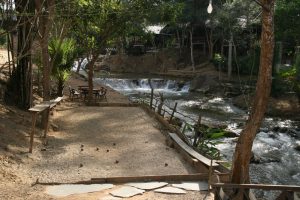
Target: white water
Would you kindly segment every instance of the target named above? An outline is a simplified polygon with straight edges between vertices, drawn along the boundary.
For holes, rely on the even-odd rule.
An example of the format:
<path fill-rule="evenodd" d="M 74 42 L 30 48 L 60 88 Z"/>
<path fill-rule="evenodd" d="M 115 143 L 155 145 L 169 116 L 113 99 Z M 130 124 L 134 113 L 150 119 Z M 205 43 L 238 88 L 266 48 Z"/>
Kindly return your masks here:
<path fill-rule="evenodd" d="M 250 168 L 252 181 L 254 183 L 285 184 L 289 184 L 300 185 L 300 153 L 293 148 L 300 143 L 300 141 L 286 133 L 276 133 L 268 130 L 275 126 L 281 127 L 296 128 L 291 120 L 275 120 L 271 118 L 266 118 L 263 126 L 268 131 L 258 133 L 253 145 L 253 151 L 261 160 L 261 164 L 251 164 Z M 239 134 L 242 129 L 241 123 L 244 123 L 247 118 L 246 112 L 239 109 L 232 105 L 229 100 L 218 97 L 207 97 L 197 94 L 188 93 L 190 82 L 180 83 L 174 80 L 151 79 L 152 85 L 156 92 L 162 92 L 167 99 L 166 103 L 170 105 L 170 107 L 174 106 L 175 100 L 178 104 L 178 110 L 183 113 L 196 120 L 200 113 L 203 117 L 204 122 L 216 124 L 226 124 L 229 130 L 233 131 Z M 136 80 L 130 79 L 96 79 L 97 82 L 104 84 L 132 98 L 144 98 L 146 93 L 149 97 L 150 89 L 148 79 L 140 79 Z M 221 152 L 225 159 L 231 160 L 236 142 L 236 139 L 226 138 L 217 147 Z M 270 199 L 275 198 L 269 193 L 264 193 L 265 199 Z M 193 124 L 193 120 L 177 115 L 177 117 L 181 118 Z"/>
<path fill-rule="evenodd" d="M 99 78 L 94 80 L 97 82 L 106 85 L 116 90 L 126 94 L 139 93 L 150 93 L 151 89 L 148 79 L 125 79 L 105 78 Z M 173 80 L 155 79 L 151 79 L 151 84 L 153 88 L 157 92 L 161 92 L 169 94 L 171 93 L 172 94 L 187 93 L 189 89 L 189 82 L 185 83 L 181 86 L 177 81 Z"/>

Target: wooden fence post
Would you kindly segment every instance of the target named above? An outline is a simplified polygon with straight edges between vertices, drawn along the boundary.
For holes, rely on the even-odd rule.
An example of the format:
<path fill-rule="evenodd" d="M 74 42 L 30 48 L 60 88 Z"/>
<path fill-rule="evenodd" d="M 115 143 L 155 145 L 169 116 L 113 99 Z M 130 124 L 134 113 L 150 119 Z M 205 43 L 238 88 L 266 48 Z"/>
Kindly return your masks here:
<path fill-rule="evenodd" d="M 150 105 L 150 109 L 152 109 L 153 102 L 153 98 L 154 90 L 155 89 L 151 88 L 151 94 Z"/>
<path fill-rule="evenodd" d="M 176 113 L 177 104 L 179 103 L 176 102 L 171 115 L 169 121 L 170 124 L 172 119 L 174 115 L 175 111 Z"/>

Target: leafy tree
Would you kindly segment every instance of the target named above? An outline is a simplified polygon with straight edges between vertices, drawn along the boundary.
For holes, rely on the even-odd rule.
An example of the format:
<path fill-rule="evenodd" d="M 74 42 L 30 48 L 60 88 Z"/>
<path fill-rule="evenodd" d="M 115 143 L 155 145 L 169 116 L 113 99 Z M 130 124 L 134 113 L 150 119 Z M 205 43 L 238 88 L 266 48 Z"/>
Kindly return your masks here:
<path fill-rule="evenodd" d="M 75 54 L 75 41 L 72 39 L 63 39 L 63 41 L 60 41 L 60 39 L 54 38 L 50 40 L 49 45 L 49 52 L 53 65 L 52 72 L 52 76 L 56 79 L 57 83 L 57 93 L 59 96 L 63 96 L 63 90 L 65 82 L 67 79 L 70 73 L 72 66 L 74 62 Z"/>
<path fill-rule="evenodd" d="M 279 78 L 280 80 L 282 79 L 287 81 L 288 85 L 289 88 L 293 88 L 292 89 L 296 94 L 298 98 L 298 102 L 300 105 L 300 54 L 297 54 L 296 56 L 296 60 L 294 65 L 290 68 L 286 70 L 282 70 L 279 74 Z M 284 89 L 286 89 L 285 87 Z"/>
<path fill-rule="evenodd" d="M 300 45 L 300 28 L 299 30 L 300 24 L 299 16 L 300 10 L 300 0 L 292 0 L 294 1 L 286 0 L 278 0 L 276 1 L 275 12 L 275 27 L 276 39 L 279 40 L 284 40 L 292 42 L 294 39 L 296 42 L 296 44 Z"/>
<path fill-rule="evenodd" d="M 251 0 L 241 1 L 243 0 L 233 0 L 231 1 L 226 1 L 220 5 L 214 5 L 215 10 L 212 14 L 208 30 L 214 33 L 210 33 L 211 43 L 210 53 L 212 53 L 214 44 L 219 40 L 221 45 L 221 55 L 223 50 L 223 46 L 227 43 L 229 44 L 229 50 L 227 62 L 228 72 L 228 78 L 230 78 L 233 70 L 233 53 L 235 58 L 237 57 L 237 47 L 241 52 L 245 52 L 250 49 L 254 49 L 249 52 L 254 52 L 255 46 L 250 44 L 255 44 L 256 36 L 256 32 L 252 33 L 252 27 L 260 23 L 256 17 L 260 15 L 260 11 L 258 5 Z M 253 57 L 251 53 L 244 59 L 248 59 Z"/>
<path fill-rule="evenodd" d="M 164 1 L 155 0 L 149 1 L 135 0 L 137 1 L 102 0 L 74 0 L 77 6 L 74 8 L 77 14 L 72 19 L 72 24 L 76 41 L 80 40 L 85 48 L 88 61 L 87 67 L 88 71 L 89 93 L 88 98 L 90 103 L 92 99 L 93 77 L 93 66 L 103 49 L 112 42 L 119 40 L 120 37 L 125 37 L 129 30 L 133 30 L 134 26 L 147 24 L 143 22 L 148 21 L 151 17 Z"/>

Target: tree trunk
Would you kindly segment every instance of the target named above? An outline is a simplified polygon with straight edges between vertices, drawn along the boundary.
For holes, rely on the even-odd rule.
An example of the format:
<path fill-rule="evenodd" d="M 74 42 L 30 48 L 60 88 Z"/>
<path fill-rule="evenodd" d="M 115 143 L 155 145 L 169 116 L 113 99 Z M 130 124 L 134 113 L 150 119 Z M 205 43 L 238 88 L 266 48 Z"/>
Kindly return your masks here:
<path fill-rule="evenodd" d="M 190 32 L 189 30 L 190 34 L 190 49 L 191 59 L 191 63 L 193 71 L 195 71 L 195 64 L 194 60 L 193 45 L 193 28 L 192 26 Z"/>
<path fill-rule="evenodd" d="M 63 95 L 64 84 L 64 80 L 60 79 L 59 78 L 57 85 L 57 95 L 60 97 L 64 96 Z"/>
<path fill-rule="evenodd" d="M 10 33 L 7 33 L 7 46 L 8 60 L 9 75 L 10 77 L 12 73 L 11 65 L 10 50 Z"/>
<path fill-rule="evenodd" d="M 227 71 L 228 78 L 230 81 L 232 74 L 232 56 L 233 40 L 233 35 L 231 31 L 230 36 L 229 45 L 228 60 L 228 71 Z"/>
<path fill-rule="evenodd" d="M 264 117 L 265 112 L 267 108 L 267 104 L 270 93 L 271 88 L 272 76 L 272 66 L 274 46 L 274 33 L 273 26 L 274 4 L 275 0 L 263 0 L 261 1 L 265 8 L 262 9 L 262 22 L 261 45 L 260 66 L 255 96 L 250 116 L 247 122 L 245 127 L 239 137 L 236 147 L 233 159 L 232 173 L 231 182 L 239 184 L 248 183 L 250 182 L 249 173 L 249 165 L 251 156 L 251 152 L 254 139 Z M 240 190 L 237 195 L 234 199 L 240 200 L 243 199 L 243 195 Z"/>
<path fill-rule="evenodd" d="M 214 44 L 212 40 L 212 30 L 210 27 L 209 31 L 206 27 L 205 29 L 207 42 L 208 44 L 209 58 L 210 60 L 213 59 L 213 50 Z"/>
<path fill-rule="evenodd" d="M 222 63 L 224 56 L 224 40 L 222 37 L 221 44 L 221 60 L 218 64 L 218 68 L 219 72 L 218 77 L 219 77 L 219 81 L 221 81 L 222 77 L 221 78 L 222 64 L 224 63 Z"/>
<path fill-rule="evenodd" d="M 12 32 L 10 35 L 10 45 L 12 46 L 10 46 L 12 61 L 12 71 L 16 70 L 15 69 L 15 54 L 14 41 L 14 37 Z"/>
<path fill-rule="evenodd" d="M 78 75 L 81 67 L 81 65 L 84 59 L 83 58 L 79 58 L 78 61 L 78 65 L 76 71 L 76 72 Z"/>
<path fill-rule="evenodd" d="M 51 73 L 49 57 L 48 46 L 48 39 L 43 38 L 40 44 L 41 44 L 42 52 L 42 62 L 43 68 L 42 72 L 43 78 L 42 77 L 43 93 L 43 100 L 46 101 L 50 100 L 50 77 Z"/>
<path fill-rule="evenodd" d="M 88 84 L 89 88 L 88 95 L 88 103 L 91 104 L 93 99 L 93 79 L 94 69 L 94 65 L 99 55 L 100 54 L 97 53 L 93 54 L 92 59 L 89 61 L 88 66 Z"/>
<path fill-rule="evenodd" d="M 38 26 L 40 37 L 40 44 L 42 53 L 43 77 L 43 100 L 46 101 L 50 100 L 50 77 L 52 68 L 50 64 L 50 56 L 48 50 L 49 35 L 53 22 L 54 10 L 55 4 L 55 0 L 35 0 L 36 5 L 36 9 L 38 13 L 39 17 L 39 22 Z"/>
<path fill-rule="evenodd" d="M 179 46 L 179 54 L 181 57 L 182 53 L 182 48 L 180 34 L 178 29 L 176 29 L 176 33 Z"/>

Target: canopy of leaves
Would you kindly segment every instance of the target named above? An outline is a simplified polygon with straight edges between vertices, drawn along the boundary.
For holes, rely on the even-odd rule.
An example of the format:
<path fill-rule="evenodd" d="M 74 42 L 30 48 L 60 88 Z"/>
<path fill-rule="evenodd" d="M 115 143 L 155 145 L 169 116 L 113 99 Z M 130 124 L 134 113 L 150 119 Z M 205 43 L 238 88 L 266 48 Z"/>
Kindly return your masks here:
<path fill-rule="evenodd" d="M 300 0 L 294 0 L 292 1 L 288 0 L 278 0 L 276 1 L 275 12 L 275 33 L 278 41 L 279 40 L 286 40 L 284 39 L 292 40 L 296 40 L 296 41 L 299 46 L 300 42 Z"/>

